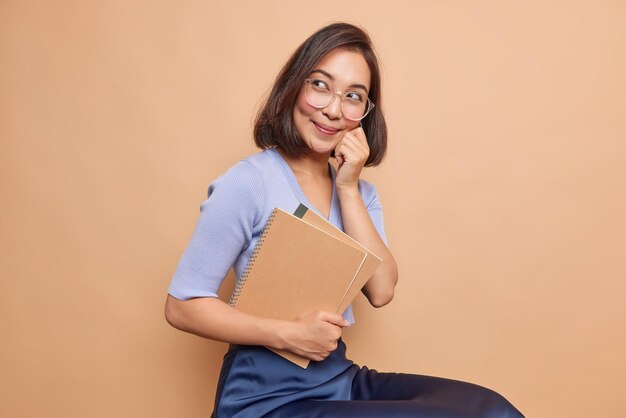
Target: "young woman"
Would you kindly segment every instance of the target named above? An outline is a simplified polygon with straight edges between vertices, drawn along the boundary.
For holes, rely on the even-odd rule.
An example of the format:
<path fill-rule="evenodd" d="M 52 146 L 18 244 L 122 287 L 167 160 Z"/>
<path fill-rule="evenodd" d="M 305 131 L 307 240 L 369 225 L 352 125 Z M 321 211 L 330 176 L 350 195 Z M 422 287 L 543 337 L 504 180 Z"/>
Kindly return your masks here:
<path fill-rule="evenodd" d="M 181 259 L 170 286 L 166 306 L 166 318 L 175 328 L 207 338 L 230 343 L 219 380 L 213 417 L 402 417 L 457 418 L 462 417 L 499 418 L 523 416 L 508 401 L 494 391 L 470 383 L 419 375 L 383 373 L 356 365 L 345 357 L 346 347 L 341 338 L 342 329 L 355 321 L 350 307 L 341 315 L 326 311 L 306 312 L 291 322 L 247 315 L 216 299 L 218 288 L 232 265 L 239 279 L 274 206 L 293 213 L 301 202 L 327 219 L 384 260 L 361 290 L 374 307 L 384 306 L 392 300 L 398 277 L 396 263 L 387 246 L 381 205 L 374 185 L 359 178 L 363 167 L 379 165 L 386 151 L 387 132 L 381 104 L 380 70 L 369 37 L 362 29 L 349 24 L 337 23 L 324 27 L 312 35 L 296 50 L 280 72 L 265 104 L 257 116 L 254 132 L 255 141 L 260 151 L 238 162 L 211 184 L 191 241 Z M 313 360 L 307 369 L 302 369 L 264 347 L 285 349 Z M 339 163 L 336 170 L 328 161 L 332 157 Z"/>

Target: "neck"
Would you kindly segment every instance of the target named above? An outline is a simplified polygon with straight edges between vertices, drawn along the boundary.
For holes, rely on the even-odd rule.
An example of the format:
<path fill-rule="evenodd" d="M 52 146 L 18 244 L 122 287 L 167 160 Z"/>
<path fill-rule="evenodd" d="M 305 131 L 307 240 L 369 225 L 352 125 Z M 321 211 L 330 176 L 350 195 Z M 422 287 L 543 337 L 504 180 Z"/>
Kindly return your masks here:
<path fill-rule="evenodd" d="M 289 156 L 278 148 L 276 149 L 288 164 L 294 173 L 303 174 L 317 178 L 329 177 L 328 161 L 330 157 L 330 154 L 318 154 L 310 153 L 305 156 L 293 157 Z"/>

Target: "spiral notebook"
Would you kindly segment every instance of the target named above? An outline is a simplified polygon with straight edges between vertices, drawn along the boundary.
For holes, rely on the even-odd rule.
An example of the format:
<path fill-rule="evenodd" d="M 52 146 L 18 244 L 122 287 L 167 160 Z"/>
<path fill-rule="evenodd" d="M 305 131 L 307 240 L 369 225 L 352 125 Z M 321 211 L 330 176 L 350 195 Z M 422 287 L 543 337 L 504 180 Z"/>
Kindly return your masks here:
<path fill-rule="evenodd" d="M 337 238 L 366 252 L 367 256 L 361 268 L 358 272 L 349 288 L 347 289 L 342 302 L 336 312 L 343 313 L 349 306 L 375 270 L 382 261 L 380 258 L 359 243 L 327 220 L 308 208 L 301 203 L 294 215 L 302 219 L 308 223 L 321 229 L 331 234 Z"/>
<path fill-rule="evenodd" d="M 363 281 L 363 277 L 372 268 L 370 253 L 352 239 L 340 238 L 334 235 L 346 235 L 302 204 L 294 215 L 279 208 L 274 208 L 240 280 L 238 281 L 229 303 L 236 308 L 244 312 L 268 318 L 291 320 L 306 312 L 314 310 L 325 310 L 338 313 L 343 305 L 347 306 L 351 302 L 346 300 L 349 294 L 358 293 L 359 286 L 354 293 L 352 287 Z M 309 360 L 286 351 L 271 349 L 276 353 L 304 368 L 308 366 Z"/>

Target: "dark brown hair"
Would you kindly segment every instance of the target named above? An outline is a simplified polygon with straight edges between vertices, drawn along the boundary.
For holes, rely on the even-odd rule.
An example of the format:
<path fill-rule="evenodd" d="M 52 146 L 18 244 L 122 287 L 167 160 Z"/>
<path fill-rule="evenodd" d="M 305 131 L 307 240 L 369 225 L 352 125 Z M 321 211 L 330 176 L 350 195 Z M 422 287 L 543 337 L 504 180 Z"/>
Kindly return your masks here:
<path fill-rule="evenodd" d="M 371 112 L 361 121 L 371 152 L 364 166 L 375 166 L 381 163 L 386 152 L 387 144 L 387 128 L 382 109 L 381 90 L 381 78 L 378 60 L 369 36 L 363 29 L 347 23 L 333 23 L 318 30 L 300 45 L 285 64 L 278 75 L 267 99 L 257 114 L 254 126 L 254 138 L 256 144 L 261 150 L 276 146 L 290 155 L 295 156 L 306 155 L 309 151 L 308 146 L 304 143 L 293 122 L 293 109 L 304 80 L 327 53 L 336 48 L 340 48 L 361 53 L 369 67 L 371 75 L 369 98 L 376 104 Z"/>

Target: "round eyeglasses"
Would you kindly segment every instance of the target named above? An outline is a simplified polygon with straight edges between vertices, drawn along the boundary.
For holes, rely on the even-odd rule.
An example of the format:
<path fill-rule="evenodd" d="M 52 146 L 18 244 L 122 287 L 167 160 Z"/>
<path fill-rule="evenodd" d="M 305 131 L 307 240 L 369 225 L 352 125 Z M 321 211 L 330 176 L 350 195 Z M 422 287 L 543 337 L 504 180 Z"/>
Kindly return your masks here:
<path fill-rule="evenodd" d="M 354 121 L 359 121 L 366 117 L 369 112 L 374 108 L 375 104 L 368 98 L 366 93 L 360 89 L 353 90 L 349 90 L 345 92 L 336 91 L 330 82 L 320 79 L 309 78 L 304 80 L 306 84 L 305 93 L 305 99 L 309 105 L 320 109 L 329 106 L 334 100 L 336 96 L 340 96 L 342 113 L 345 118 Z"/>

